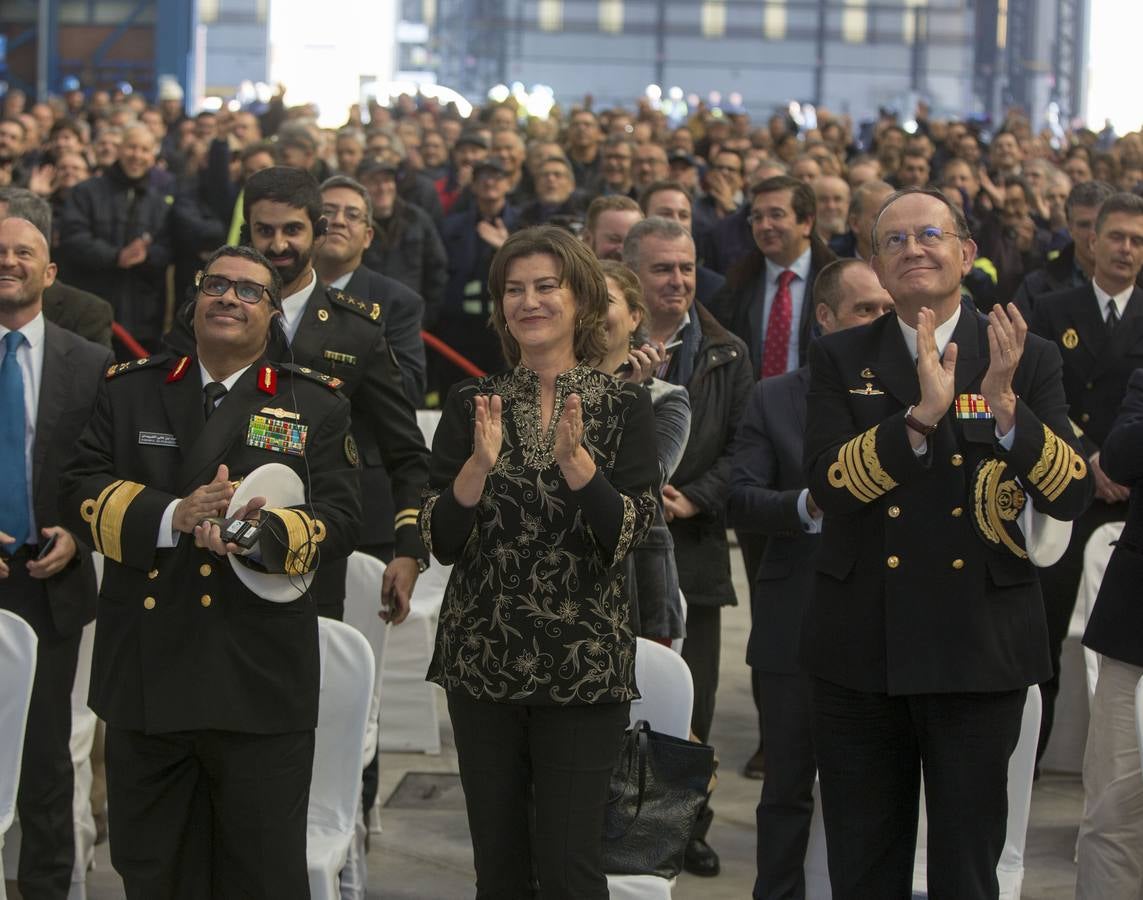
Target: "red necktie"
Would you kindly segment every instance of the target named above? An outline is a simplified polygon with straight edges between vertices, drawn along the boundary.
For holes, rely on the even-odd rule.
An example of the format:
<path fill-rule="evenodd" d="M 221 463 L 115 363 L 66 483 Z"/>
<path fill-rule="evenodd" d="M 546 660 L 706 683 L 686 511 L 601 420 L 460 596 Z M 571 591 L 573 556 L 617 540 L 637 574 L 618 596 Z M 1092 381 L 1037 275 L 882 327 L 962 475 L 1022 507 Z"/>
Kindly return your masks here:
<path fill-rule="evenodd" d="M 762 358 L 761 377 L 769 377 L 785 373 L 788 367 L 788 359 L 792 320 L 792 297 L 790 291 L 790 285 L 796 275 L 792 270 L 785 270 L 779 274 L 777 291 L 774 296 L 767 323 Z"/>

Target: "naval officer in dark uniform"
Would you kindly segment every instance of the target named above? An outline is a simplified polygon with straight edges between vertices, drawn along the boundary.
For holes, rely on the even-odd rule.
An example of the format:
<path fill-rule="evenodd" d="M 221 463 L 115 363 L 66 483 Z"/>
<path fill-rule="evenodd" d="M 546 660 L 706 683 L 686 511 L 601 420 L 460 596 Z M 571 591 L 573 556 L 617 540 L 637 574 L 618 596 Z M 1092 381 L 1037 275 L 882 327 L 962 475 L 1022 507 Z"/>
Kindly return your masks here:
<path fill-rule="evenodd" d="M 937 192 L 913 188 L 895 193 L 884 204 L 874 227 L 874 268 L 897 310 L 866 326 L 824 336 L 810 347 L 811 374 L 805 440 L 806 485 L 824 515 L 813 593 L 804 617 L 802 659 L 813 679 L 813 738 L 818 761 L 832 887 L 835 899 L 909 897 L 911 889 L 920 782 L 923 773 L 928 813 L 929 892 L 935 898 L 997 898 L 996 866 L 1005 841 L 1007 767 L 1018 738 L 1027 688 L 1050 673 L 1045 614 L 1037 579 L 1016 523 L 1024 504 L 1064 521 L 1078 517 L 1091 498 L 1091 477 L 1068 419 L 1057 349 L 1028 332 L 1014 304 L 983 317 L 961 301 L 960 281 L 972 267 L 975 251 L 962 212 Z"/>
<path fill-rule="evenodd" d="M 1036 334 L 1056 344 L 1063 360 L 1063 381 L 1072 423 L 1082 433 L 1081 442 L 1094 477 L 1095 499 L 1076 524 L 1064 557 L 1040 575 L 1047 612 L 1053 676 L 1041 686 L 1044 703 L 1037 757 L 1042 757 L 1050 736 L 1059 686 L 1060 656 L 1076 600 L 1087 542 L 1099 525 L 1127 519 L 1129 488 L 1107 477 L 1102 465 L 1101 449 L 1124 398 L 1132 373 L 1143 364 L 1143 290 L 1135 284 L 1143 265 L 1143 198 L 1124 192 L 1111 195 L 1100 207 L 1089 242 L 1093 266 L 1092 279 L 1085 285 L 1038 298 L 1030 316 L 1029 327 Z"/>
<path fill-rule="evenodd" d="M 360 544 L 371 546 L 390 544 L 382 589 L 383 614 L 396 624 L 404 619 L 417 576 L 429 560 L 416 528 L 422 491 L 428 480 L 428 452 L 405 390 L 397 361 L 384 335 L 381 307 L 322 284 L 313 267 L 314 243 L 323 239 L 329 223 L 322 217 L 322 198 L 317 182 L 305 171 L 288 167 L 270 167 L 248 178 L 243 191 L 245 226 L 242 240 L 264 254 L 276 268 L 283 282 L 282 330 L 272 335 L 267 355 L 272 361 L 292 363 L 339 378 L 352 409 L 352 427 L 362 461 L 363 522 Z M 188 316 L 180 314 L 167 338 L 168 345 L 185 354 L 190 343 Z M 382 521 L 381 485 L 387 477 L 390 481 L 396 514 Z M 343 597 L 322 598 L 319 612 L 339 619 L 343 612 Z"/>
<path fill-rule="evenodd" d="M 333 377 L 267 362 L 264 350 L 277 313 L 281 281 L 268 261 L 250 248 L 221 248 L 198 277 L 193 324 L 196 343 L 193 355 L 156 357 L 110 367 L 90 423 L 79 442 L 77 461 L 63 479 L 62 504 L 66 527 L 85 535 L 107 560 L 99 602 L 89 704 L 107 723 L 107 771 L 112 861 L 131 900 L 225 896 L 307 898 L 306 821 L 319 688 L 316 602 L 343 589 L 344 561 L 357 542 L 359 503 L 358 455 L 349 430 L 349 407 Z M 237 480 L 266 463 L 281 463 L 295 471 L 305 487 L 305 504 L 267 510 L 260 496 L 243 505 L 237 516 L 261 517 L 262 531 L 250 564 L 291 579 L 299 594 L 291 602 L 270 602 L 244 586 L 228 557 L 242 548 L 221 542 L 218 527 L 203 520 L 225 514 Z M 308 591 L 298 579 L 318 569 Z"/>

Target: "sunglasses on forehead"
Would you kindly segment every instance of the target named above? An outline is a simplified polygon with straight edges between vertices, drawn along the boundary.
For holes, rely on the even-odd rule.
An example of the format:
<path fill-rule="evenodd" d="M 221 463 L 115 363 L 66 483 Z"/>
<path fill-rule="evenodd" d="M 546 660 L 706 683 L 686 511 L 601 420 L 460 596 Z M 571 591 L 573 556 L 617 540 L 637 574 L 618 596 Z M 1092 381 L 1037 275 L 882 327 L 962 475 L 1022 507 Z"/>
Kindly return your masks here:
<path fill-rule="evenodd" d="M 196 277 L 195 282 L 196 287 L 205 295 L 215 297 L 222 297 L 232 287 L 237 298 L 244 303 L 254 306 L 260 302 L 264 293 L 269 295 L 268 287 L 256 282 L 243 280 L 233 280 L 218 274 L 204 274 L 200 272 Z"/>

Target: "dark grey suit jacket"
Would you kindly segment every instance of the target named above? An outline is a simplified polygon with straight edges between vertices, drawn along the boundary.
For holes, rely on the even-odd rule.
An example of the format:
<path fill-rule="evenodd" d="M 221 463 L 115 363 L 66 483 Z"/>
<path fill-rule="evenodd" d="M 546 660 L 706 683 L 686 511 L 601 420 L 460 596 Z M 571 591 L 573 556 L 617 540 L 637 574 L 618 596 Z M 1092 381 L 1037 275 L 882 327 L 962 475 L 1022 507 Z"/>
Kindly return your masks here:
<path fill-rule="evenodd" d="M 343 292 L 362 301 L 381 303 L 383 332 L 397 359 L 406 393 L 415 408 L 423 405 L 426 387 L 426 363 L 424 345 L 421 334 L 425 302 L 416 292 L 400 282 L 361 265 L 353 272 Z"/>
<path fill-rule="evenodd" d="M 43 314 L 47 320 L 92 342 L 111 348 L 113 308 L 109 302 L 89 292 L 57 280 L 43 292 Z"/>
<path fill-rule="evenodd" d="M 38 529 L 61 524 L 60 499 L 60 482 L 93 410 L 98 389 L 108 367 L 115 361 L 108 350 L 55 325 L 50 320 L 45 322 L 44 360 L 38 401 L 32 471 L 33 506 Z M 82 543 L 84 534 L 75 534 L 79 546 L 75 559 L 62 571 L 46 581 L 50 621 L 59 636 L 73 635 L 94 618 L 96 599 L 95 580 L 89 547 Z M 7 596 L 0 590 L 0 607 L 15 609 L 20 599 Z M 47 619 L 34 616 L 33 626 L 39 634 Z"/>
<path fill-rule="evenodd" d="M 728 504 L 728 523 L 737 529 L 766 536 L 766 546 L 751 590 L 752 626 L 747 648 L 747 663 L 762 671 L 792 675 L 802 670 L 797 656 L 803 615 L 813 585 L 814 571 L 810 560 L 818 544 L 818 536 L 804 531 L 796 505 L 805 481 L 802 464 L 809 368 L 805 366 L 784 375 L 763 379 L 754 385 L 735 440 Z"/>

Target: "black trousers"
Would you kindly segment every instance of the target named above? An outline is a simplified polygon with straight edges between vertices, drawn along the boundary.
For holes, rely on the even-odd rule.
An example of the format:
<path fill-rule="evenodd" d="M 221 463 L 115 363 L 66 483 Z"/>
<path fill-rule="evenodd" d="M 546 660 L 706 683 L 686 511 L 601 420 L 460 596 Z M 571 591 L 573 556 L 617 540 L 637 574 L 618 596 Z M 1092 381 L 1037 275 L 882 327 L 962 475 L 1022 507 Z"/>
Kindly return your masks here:
<path fill-rule="evenodd" d="M 920 781 L 923 769 L 928 822 L 928 883 L 930 900 L 996 900 L 998 893 L 996 870 L 1006 837 L 1008 761 L 1018 741 L 1026 690 L 973 694 L 893 696 L 851 690 L 820 679 L 813 679 L 813 737 L 818 766 L 832 891 L 835 900 L 906 900 L 910 898 L 918 816 Z"/>
<path fill-rule="evenodd" d="M 537 896 L 546 900 L 607 900 L 608 890 L 602 867 L 601 841 L 611 772 L 618 756 L 622 736 L 628 724 L 629 703 L 607 703 L 566 707 L 532 706 L 475 700 L 456 692 L 448 692 L 448 705 L 454 732 L 474 854 L 477 900 L 518 900 Z M 530 835 L 530 817 L 534 801 L 534 841 Z M 533 863 L 539 882 L 538 895 L 533 884 Z"/>
<path fill-rule="evenodd" d="M 17 876 L 18 886 L 25 900 L 65 900 L 70 888 L 75 851 L 75 837 L 73 807 L 74 773 L 69 744 L 71 735 L 71 695 L 74 682 L 81 634 L 61 637 L 52 624 L 44 582 L 28 575 L 24 553 L 9 561 L 9 577 L 0 584 L 0 606 L 24 618 L 38 634 L 37 662 L 25 735 L 17 803 L 22 839 Z"/>
<path fill-rule="evenodd" d="M 219 900 L 233 898 L 265 900 L 309 900 L 306 861 L 306 822 L 314 749 L 314 731 L 267 735 L 214 731 L 200 731 L 153 735 L 108 725 L 106 748 L 110 846 L 113 866 L 123 879 L 127 900 Z"/>
<path fill-rule="evenodd" d="M 687 609 L 687 635 L 684 641 L 681 654 L 691 671 L 694 690 L 694 703 L 692 712 L 691 729 L 702 742 L 708 743 L 713 721 L 718 684 L 721 642 L 721 606 L 692 606 Z M 704 840 L 714 819 L 708 798 L 697 819 L 692 835 L 694 839 Z"/>
<path fill-rule="evenodd" d="M 1059 690 L 1062 643 L 1066 638 L 1082 575 L 1084 551 L 1091 535 L 1101 525 L 1114 521 L 1123 521 L 1126 517 L 1127 503 L 1110 504 L 1095 499 L 1082 516 L 1074 522 L 1072 535 L 1067 550 L 1055 565 L 1038 571 L 1045 606 L 1050 651 L 1053 669 L 1052 677 L 1040 685 L 1043 706 L 1040 731 L 1037 749 L 1037 763 L 1041 759 L 1049 740 L 1054 720 L 1054 706 Z"/>
<path fill-rule="evenodd" d="M 804 674 L 783 674 L 758 671 L 767 757 L 766 774 L 756 815 L 756 853 L 757 873 L 753 891 L 754 900 L 800 900 L 805 897 L 804 862 L 813 813 L 813 787 L 816 771 L 812 729 L 812 694 L 810 677 Z"/>
<path fill-rule="evenodd" d="M 766 547 L 766 536 L 737 530 L 735 532 L 743 559 L 747 582 L 751 587 L 751 598 L 755 591 L 755 577 Z M 764 718 L 761 703 L 760 673 L 751 666 L 751 678 L 752 696 L 758 717 L 759 729 L 759 750 L 764 746 Z M 750 609 L 753 623 L 754 613 L 754 606 L 752 601 Z"/>

